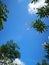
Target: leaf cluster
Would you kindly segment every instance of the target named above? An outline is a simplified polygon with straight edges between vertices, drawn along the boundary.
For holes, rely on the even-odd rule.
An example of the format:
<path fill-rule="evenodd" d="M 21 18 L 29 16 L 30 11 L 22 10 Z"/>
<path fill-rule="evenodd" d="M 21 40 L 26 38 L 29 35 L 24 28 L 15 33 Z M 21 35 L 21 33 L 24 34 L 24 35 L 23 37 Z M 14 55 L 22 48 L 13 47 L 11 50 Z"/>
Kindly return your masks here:
<path fill-rule="evenodd" d="M 49 58 L 49 43 L 47 41 L 45 46 L 44 44 L 44 49 L 46 52 L 45 58 L 46 57 L 48 60 Z"/>
<path fill-rule="evenodd" d="M 35 20 L 37 21 L 31 23 L 31 27 L 35 28 L 37 31 L 43 33 L 41 32 L 46 31 L 49 26 L 45 26 L 47 25 L 39 19 Z"/>
<path fill-rule="evenodd" d="M 46 62 L 46 60 L 42 60 L 42 63 L 39 63 L 38 61 L 37 65 L 49 65 L 49 63 Z"/>
<path fill-rule="evenodd" d="M 0 30 L 4 29 L 3 28 L 3 20 L 4 22 L 7 21 L 9 11 L 8 10 L 6 4 L 2 3 L 2 1 L 0 1 Z"/>
<path fill-rule="evenodd" d="M 32 23 L 31 24 L 33 25 L 30 25 L 38 31 L 38 32 L 42 32 L 47 31 L 49 26 L 48 26 L 43 22 L 40 20 L 43 18 L 49 18 L 49 0 L 45 0 L 45 3 L 48 4 L 40 8 L 37 8 L 37 13 L 36 13 L 38 17 L 39 15 L 38 21 L 36 18 L 36 21 Z M 36 4 L 37 1 L 38 3 L 38 0 L 32 0 L 31 4 L 32 3 L 34 2 Z"/>
<path fill-rule="evenodd" d="M 0 59 L 4 59 L 6 57 L 12 59 L 16 58 L 20 58 L 20 53 L 18 49 L 20 49 L 18 45 L 17 44 L 12 41 L 14 40 L 11 40 L 9 41 L 5 44 L 1 46 L 0 47 Z"/>
<path fill-rule="evenodd" d="M 48 19 L 49 15 L 49 5 L 47 5 L 47 6 L 39 8 L 38 7 L 38 12 L 35 14 L 39 14 L 37 15 L 41 18 L 47 17 Z"/>

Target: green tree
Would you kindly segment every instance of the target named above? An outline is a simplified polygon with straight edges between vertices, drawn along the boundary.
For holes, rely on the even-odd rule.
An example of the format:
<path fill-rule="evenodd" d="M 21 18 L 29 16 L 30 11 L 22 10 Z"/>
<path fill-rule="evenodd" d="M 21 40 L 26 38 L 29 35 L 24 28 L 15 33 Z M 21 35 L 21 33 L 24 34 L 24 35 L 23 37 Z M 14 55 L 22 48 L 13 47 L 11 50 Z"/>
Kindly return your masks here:
<path fill-rule="evenodd" d="M 45 58 L 46 57 L 48 60 L 49 58 L 49 42 L 46 42 L 46 44 L 44 44 L 44 49 L 46 52 Z"/>
<path fill-rule="evenodd" d="M 33 22 L 32 26 L 33 28 L 36 28 L 37 31 L 39 31 L 40 28 L 40 32 L 44 32 L 44 30 L 46 30 L 46 32 L 49 26 L 47 27 L 47 25 L 46 24 L 45 25 L 43 21 L 41 21 L 41 19 L 46 17 L 47 19 L 49 18 L 49 0 L 45 0 L 45 2 L 47 5 L 44 6 L 40 8 L 37 8 L 37 13 L 36 14 L 37 14 L 37 16 L 40 16 L 38 17 L 38 20 L 37 19 L 35 23 Z M 33 3 L 34 2 L 36 4 L 35 2 L 37 2 L 38 0 L 33 0 L 31 3 Z M 36 26 L 36 23 L 38 26 Z M 39 28 L 39 26 L 42 26 Z M 40 25 L 38 25 L 40 23 Z M 37 21 L 39 21 L 37 22 Z M 41 24 L 42 23 L 42 25 Z M 45 28 L 46 28 L 46 29 Z"/>
<path fill-rule="evenodd" d="M 0 29 L 1 31 L 4 27 L 3 26 L 3 22 L 7 21 L 9 11 L 8 10 L 6 4 L 5 4 L 0 0 Z"/>
<path fill-rule="evenodd" d="M 46 52 L 45 58 L 46 57 L 49 61 L 49 43 L 47 42 L 45 43 L 44 44 L 44 49 Z M 46 60 L 42 60 L 42 63 L 39 63 L 38 61 L 37 65 L 49 65 L 49 64 Z"/>
<path fill-rule="evenodd" d="M 19 49 L 20 49 L 18 45 L 17 44 L 12 41 L 14 40 L 9 40 L 11 41 L 7 41 L 7 43 L 2 45 L 1 47 L 0 45 L 0 59 L 8 58 L 12 60 L 16 58 L 20 58 L 20 54 Z"/>
<path fill-rule="evenodd" d="M 49 0 L 45 0 L 45 3 L 48 4 L 42 7 L 38 8 L 37 9 L 37 13 L 36 13 L 38 17 L 39 18 L 35 20 L 37 21 L 31 23 L 31 27 L 35 28 L 37 31 L 43 33 L 41 32 L 47 31 L 47 30 L 49 26 L 46 25 L 42 20 L 43 18 L 47 18 L 48 20 L 49 16 Z M 44 49 L 46 52 L 45 58 L 46 57 L 48 60 L 49 58 L 49 43 L 47 41 L 45 45 L 44 43 Z M 46 60 L 42 60 L 42 63 L 39 63 L 38 61 L 37 65 L 49 65 L 49 64 Z M 37 1 L 38 3 L 38 0 L 32 0 L 31 4 L 32 3 L 35 3 L 35 5 Z"/>
<path fill-rule="evenodd" d="M 41 18 L 47 17 L 48 19 L 49 15 L 49 4 L 44 7 L 38 8 L 38 12 L 36 14 Z"/>
<path fill-rule="evenodd" d="M 47 31 L 47 30 L 49 26 L 47 25 L 39 19 L 35 20 L 37 21 L 31 23 L 31 27 L 35 28 L 37 31 L 42 33 L 43 31 Z"/>

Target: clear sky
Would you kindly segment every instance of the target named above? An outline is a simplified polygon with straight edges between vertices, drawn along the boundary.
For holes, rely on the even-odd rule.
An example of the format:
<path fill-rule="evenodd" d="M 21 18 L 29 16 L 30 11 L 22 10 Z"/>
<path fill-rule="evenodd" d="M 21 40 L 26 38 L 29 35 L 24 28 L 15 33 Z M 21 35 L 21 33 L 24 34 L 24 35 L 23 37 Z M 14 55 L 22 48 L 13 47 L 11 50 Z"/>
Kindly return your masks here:
<path fill-rule="evenodd" d="M 5 43 L 9 40 L 12 40 L 18 44 L 20 48 L 21 58 L 21 59 L 25 64 L 26 65 L 36 65 L 36 62 L 39 62 L 37 61 L 41 62 L 42 60 L 43 58 L 44 60 L 44 53 L 45 55 L 42 44 L 46 41 L 49 41 L 48 39 L 49 33 L 49 29 L 47 32 L 40 34 L 42 33 L 38 33 L 35 29 L 29 27 L 29 24 L 37 18 L 35 14 L 30 14 L 28 11 L 28 4 L 32 1 L 30 0 L 6 0 L 6 1 L 9 11 L 7 22 L 4 23 L 4 28 L 1 32 L 0 30 L 0 45 Z M 48 20 L 47 19 L 43 19 L 46 24 L 49 24 Z"/>

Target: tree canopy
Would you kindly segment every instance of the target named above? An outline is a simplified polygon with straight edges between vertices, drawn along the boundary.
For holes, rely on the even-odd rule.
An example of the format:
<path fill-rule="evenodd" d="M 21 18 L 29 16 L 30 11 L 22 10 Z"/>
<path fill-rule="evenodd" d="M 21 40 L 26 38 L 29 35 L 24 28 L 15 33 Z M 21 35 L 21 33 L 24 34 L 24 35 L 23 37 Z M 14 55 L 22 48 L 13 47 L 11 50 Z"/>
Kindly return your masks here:
<path fill-rule="evenodd" d="M 47 30 L 49 26 L 47 25 L 39 19 L 35 20 L 37 21 L 31 23 L 31 27 L 35 28 L 37 31 L 42 33 L 43 31 L 47 31 Z"/>
<path fill-rule="evenodd" d="M 49 16 L 49 0 L 45 0 L 46 5 L 42 7 L 38 8 L 37 9 L 37 13 L 36 13 L 38 17 L 39 18 L 35 20 L 37 21 L 31 23 L 31 27 L 35 28 L 37 31 L 41 33 L 47 31 L 49 27 L 49 25 L 46 25 L 43 21 L 42 19 L 45 18 L 47 18 L 48 20 Z M 49 42 L 46 42 L 44 45 L 44 49 L 46 52 L 45 57 L 49 60 Z M 35 65 L 49 65 L 49 62 L 48 63 L 45 59 L 41 61 L 43 62 L 41 63 L 39 62 Z M 38 0 L 32 0 L 31 4 L 32 3 L 35 3 L 35 5 L 37 1 L 38 3 Z"/>
<path fill-rule="evenodd" d="M 20 54 L 19 49 L 20 49 L 18 45 L 17 44 L 12 41 L 14 40 L 9 40 L 11 41 L 7 41 L 7 43 L 2 45 L 1 47 L 0 45 L 0 59 L 3 59 L 7 57 L 7 58 L 12 59 L 16 58 L 20 58 Z"/>
<path fill-rule="evenodd" d="M 4 27 L 3 26 L 3 22 L 6 22 L 8 17 L 8 14 L 9 12 L 7 8 L 7 5 L 5 4 L 0 0 L 0 29 L 1 31 Z"/>
<path fill-rule="evenodd" d="M 46 52 L 45 58 L 46 57 L 48 60 L 49 58 L 49 42 L 46 42 L 45 46 L 44 44 L 44 49 Z"/>
<path fill-rule="evenodd" d="M 39 30 L 40 29 L 40 32 L 44 32 L 44 30 L 48 31 L 47 30 L 49 26 L 49 24 L 47 28 L 47 25 L 40 19 L 44 18 L 47 18 L 48 20 L 49 16 L 49 0 L 45 0 L 45 3 L 48 4 L 42 7 L 38 8 L 37 9 L 37 13 L 36 13 L 38 17 L 39 15 L 38 20 L 36 20 L 35 24 L 33 21 L 32 26 L 34 29 L 35 27 L 38 32 Z M 34 2 L 36 4 L 37 1 L 38 3 L 38 0 L 32 0 L 31 4 L 32 3 Z M 42 22 L 42 26 L 41 24 Z M 39 23 L 40 23 L 40 24 L 39 25 Z M 43 25 L 43 23 L 44 23 L 44 24 Z M 37 25 L 39 26 L 36 26 Z M 40 25 L 40 28 L 39 27 Z M 43 27 L 43 28 L 42 29 L 42 27 Z M 45 28 L 46 28 L 46 29 L 45 30 Z"/>
<path fill-rule="evenodd" d="M 46 60 L 42 60 L 42 63 L 39 63 L 39 62 L 35 65 L 49 65 L 49 63 L 46 62 Z"/>

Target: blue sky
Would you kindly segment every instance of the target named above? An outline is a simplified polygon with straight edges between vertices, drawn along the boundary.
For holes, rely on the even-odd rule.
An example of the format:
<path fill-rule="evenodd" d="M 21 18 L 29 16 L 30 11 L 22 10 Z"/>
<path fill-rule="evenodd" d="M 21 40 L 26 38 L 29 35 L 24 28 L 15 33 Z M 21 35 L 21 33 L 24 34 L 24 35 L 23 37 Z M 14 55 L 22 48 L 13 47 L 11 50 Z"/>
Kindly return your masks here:
<path fill-rule="evenodd" d="M 29 24 L 37 18 L 35 14 L 30 14 L 28 11 L 28 4 L 32 1 L 30 0 L 8 0 L 6 1 L 9 11 L 7 22 L 4 23 L 4 28 L 1 32 L 0 30 L 0 45 L 2 45 L 2 44 L 7 42 L 8 40 L 12 40 L 18 44 L 20 48 L 21 58 L 21 59 L 25 64 L 26 65 L 36 65 L 36 62 L 39 62 L 37 61 L 41 62 L 44 57 L 44 53 L 45 55 L 42 44 L 46 41 L 49 41 L 48 39 L 49 33 L 49 29 L 47 32 L 40 34 L 42 33 L 38 33 L 35 29 L 29 27 L 29 25 Z M 48 20 L 47 19 L 43 19 L 46 24 L 49 24 Z M 29 28 L 29 31 L 28 29 Z"/>

